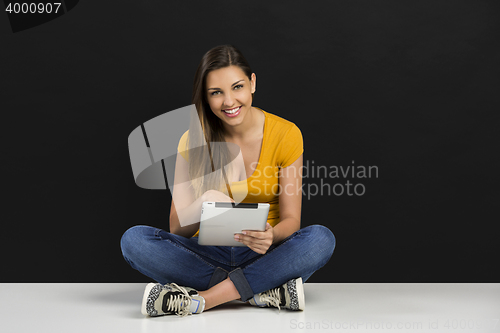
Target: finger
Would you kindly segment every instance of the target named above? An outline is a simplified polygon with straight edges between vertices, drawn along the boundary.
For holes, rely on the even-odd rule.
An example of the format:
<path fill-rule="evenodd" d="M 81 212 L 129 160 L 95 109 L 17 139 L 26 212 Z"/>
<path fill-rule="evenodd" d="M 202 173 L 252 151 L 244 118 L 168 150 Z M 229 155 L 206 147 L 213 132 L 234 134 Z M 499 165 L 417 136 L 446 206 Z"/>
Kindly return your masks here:
<path fill-rule="evenodd" d="M 235 234 L 235 239 L 243 244 L 248 247 L 255 252 L 261 254 L 265 254 L 270 246 L 272 244 L 269 244 L 260 240 L 251 237 L 241 236 L 243 235 L 238 235 L 238 239 L 236 239 L 236 235 Z"/>
<path fill-rule="evenodd" d="M 249 248 L 253 251 L 259 254 L 264 254 L 266 251 L 263 247 L 259 246 L 248 245 Z"/>
<path fill-rule="evenodd" d="M 258 244 L 257 241 L 258 239 L 255 238 L 250 236 L 239 234 L 235 234 L 235 240 L 240 242 L 247 246 L 250 244 Z"/>
<path fill-rule="evenodd" d="M 255 252 L 261 254 L 265 254 L 269 248 L 269 246 L 263 245 L 259 246 L 255 246 L 252 248 L 251 249 Z"/>
<path fill-rule="evenodd" d="M 266 237 L 266 235 L 261 231 L 257 231 L 243 230 L 242 233 L 244 235 L 258 239 L 265 239 Z"/>
<path fill-rule="evenodd" d="M 252 240 L 251 242 L 251 237 L 248 237 L 244 235 L 240 234 L 235 234 L 235 240 L 236 240 L 248 246 L 248 244 L 252 243 L 253 244 Z"/>
<path fill-rule="evenodd" d="M 247 246 L 258 246 L 260 243 L 258 239 L 244 235 L 239 234 L 235 236 L 235 240 L 236 240 L 242 243 Z"/>
<path fill-rule="evenodd" d="M 257 248 L 264 252 L 270 247 L 271 243 L 272 242 L 257 239 L 253 238 L 240 238 L 240 240 L 239 241 L 245 245 L 252 248 Z"/>
<path fill-rule="evenodd" d="M 265 246 L 269 247 L 272 243 L 272 238 L 273 240 L 272 234 L 268 233 L 260 232 L 263 236 L 262 238 L 255 237 L 248 235 L 238 234 L 238 240 L 242 242 L 246 245 L 251 244 L 262 244 Z"/>
<path fill-rule="evenodd" d="M 267 222 L 266 227 L 265 231 L 266 231 L 272 228 L 272 226 L 268 223 Z"/>

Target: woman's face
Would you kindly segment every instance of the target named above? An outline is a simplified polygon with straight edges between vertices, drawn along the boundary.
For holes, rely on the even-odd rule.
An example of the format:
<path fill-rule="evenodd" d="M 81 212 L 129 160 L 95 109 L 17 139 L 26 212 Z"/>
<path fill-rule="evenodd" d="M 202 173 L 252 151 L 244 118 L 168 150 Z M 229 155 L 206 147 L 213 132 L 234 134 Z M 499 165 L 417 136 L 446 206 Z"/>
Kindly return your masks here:
<path fill-rule="evenodd" d="M 251 111 L 252 95 L 255 91 L 256 81 L 256 77 L 253 72 L 250 80 L 238 66 L 230 66 L 209 72 L 206 78 L 207 96 L 207 100 L 213 113 L 222 120 L 225 125 L 234 126 L 241 124 L 245 118 Z"/>

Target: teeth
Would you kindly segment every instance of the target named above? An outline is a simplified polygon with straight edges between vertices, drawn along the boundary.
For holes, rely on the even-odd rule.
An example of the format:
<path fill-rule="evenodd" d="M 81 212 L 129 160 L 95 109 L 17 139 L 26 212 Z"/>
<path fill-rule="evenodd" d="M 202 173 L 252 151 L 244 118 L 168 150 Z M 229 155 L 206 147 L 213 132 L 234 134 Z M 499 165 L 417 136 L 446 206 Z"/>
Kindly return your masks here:
<path fill-rule="evenodd" d="M 224 112 L 231 114 L 232 114 L 236 113 L 239 109 L 239 107 L 231 110 L 224 110 Z"/>

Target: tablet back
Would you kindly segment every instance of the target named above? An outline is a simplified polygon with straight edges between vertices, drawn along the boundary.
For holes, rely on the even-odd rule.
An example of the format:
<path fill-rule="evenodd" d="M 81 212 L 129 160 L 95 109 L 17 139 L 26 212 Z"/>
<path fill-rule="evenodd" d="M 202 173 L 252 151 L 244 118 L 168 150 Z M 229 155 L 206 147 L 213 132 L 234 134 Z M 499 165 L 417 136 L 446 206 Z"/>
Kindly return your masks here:
<path fill-rule="evenodd" d="M 237 204 L 225 202 L 203 202 L 200 223 L 200 228 L 198 242 L 201 245 L 234 246 L 246 246 L 234 240 L 234 234 L 243 232 L 241 230 L 255 230 L 264 231 L 266 226 L 270 205 L 267 203 L 241 203 Z"/>

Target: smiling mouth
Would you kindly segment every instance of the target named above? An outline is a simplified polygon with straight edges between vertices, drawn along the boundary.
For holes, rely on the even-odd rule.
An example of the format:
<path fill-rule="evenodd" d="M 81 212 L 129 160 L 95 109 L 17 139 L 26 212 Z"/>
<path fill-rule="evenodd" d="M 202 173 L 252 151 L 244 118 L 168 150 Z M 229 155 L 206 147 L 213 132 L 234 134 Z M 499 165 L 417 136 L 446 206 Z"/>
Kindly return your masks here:
<path fill-rule="evenodd" d="M 238 112 L 241 107 L 240 105 L 239 107 L 238 107 L 231 109 L 226 109 L 222 111 L 226 113 L 229 114 L 233 114 L 237 112 Z"/>

